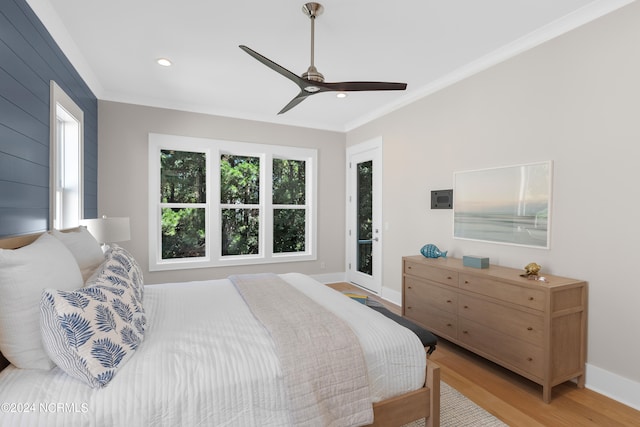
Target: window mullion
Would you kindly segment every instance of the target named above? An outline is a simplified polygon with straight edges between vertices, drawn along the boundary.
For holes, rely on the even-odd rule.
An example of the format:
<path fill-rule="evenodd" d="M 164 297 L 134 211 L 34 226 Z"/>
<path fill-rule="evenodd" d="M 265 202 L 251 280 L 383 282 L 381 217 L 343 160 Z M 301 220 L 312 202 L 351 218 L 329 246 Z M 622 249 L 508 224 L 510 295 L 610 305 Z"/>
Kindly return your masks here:
<path fill-rule="evenodd" d="M 274 235 L 273 223 L 273 156 L 270 152 L 265 155 L 264 168 L 265 170 L 263 182 L 261 186 L 261 193 L 263 194 L 262 203 L 263 207 L 262 212 L 263 221 L 264 249 L 264 257 L 271 259 L 273 256 L 273 233 Z"/>
<path fill-rule="evenodd" d="M 214 201 L 213 202 L 214 188 L 211 184 L 211 177 L 216 174 L 211 172 L 215 169 L 212 169 L 213 162 L 213 154 L 216 150 L 207 147 L 205 150 L 205 175 L 204 179 L 205 189 L 205 249 L 205 256 L 209 263 L 216 259 L 212 253 L 212 242 L 215 234 L 211 227 L 217 222 L 211 222 L 212 212 L 216 210 L 211 207 L 216 205 Z"/>
<path fill-rule="evenodd" d="M 315 211 L 310 208 L 316 209 L 317 186 L 314 173 L 317 169 L 317 165 L 315 163 L 315 159 L 309 158 L 306 159 L 306 163 L 305 202 L 305 230 L 306 254 L 316 254 L 316 245 L 315 240 L 317 236 L 317 219 L 315 216 Z"/>
<path fill-rule="evenodd" d="M 260 209 L 262 205 L 258 204 L 224 204 L 220 203 L 219 206 L 220 209 Z"/>
<path fill-rule="evenodd" d="M 211 208 L 209 212 L 210 225 L 208 231 L 209 242 L 207 244 L 211 255 L 211 259 L 214 263 L 218 263 L 222 257 L 221 244 L 221 211 L 222 207 L 221 202 L 221 197 L 220 158 L 220 149 L 216 146 L 211 151 L 210 161 L 207 183 L 211 183 L 210 188 L 211 193 L 207 195 Z"/>

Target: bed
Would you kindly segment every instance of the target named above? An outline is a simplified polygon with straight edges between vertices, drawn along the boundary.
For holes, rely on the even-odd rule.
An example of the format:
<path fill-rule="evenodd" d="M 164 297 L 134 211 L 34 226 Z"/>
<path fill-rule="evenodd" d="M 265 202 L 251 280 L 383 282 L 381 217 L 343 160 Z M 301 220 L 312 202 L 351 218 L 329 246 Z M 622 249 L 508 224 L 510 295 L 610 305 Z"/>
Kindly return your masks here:
<path fill-rule="evenodd" d="M 439 426 L 439 369 L 435 363 L 426 360 L 425 351 L 416 335 L 375 311 L 302 274 L 291 273 L 280 275 L 266 275 L 267 279 L 288 293 L 285 302 L 291 310 L 280 307 L 273 311 L 284 313 L 295 312 L 299 301 L 309 300 L 349 327 L 334 327 L 328 331 L 338 337 L 338 329 L 347 329 L 356 339 L 340 338 L 356 342 L 362 354 L 368 404 L 372 409 L 373 422 L 362 424 L 362 418 L 333 424 L 311 417 L 303 422 L 292 417 L 291 380 L 287 380 L 287 358 L 292 359 L 297 373 L 314 374 L 316 364 L 321 366 L 315 355 L 323 352 L 316 333 L 307 344 L 306 352 L 283 356 L 278 346 L 278 334 L 267 327 L 256 308 L 249 305 L 251 297 L 240 285 L 243 280 L 264 280 L 256 275 L 204 281 L 148 285 L 131 297 L 134 304 L 138 299 L 144 309 L 145 329 L 143 339 L 136 343 L 136 348 L 104 385 L 99 381 L 92 386 L 69 373 L 68 366 L 59 361 L 50 369 L 20 369 L 2 358 L 0 377 L 0 426 L 108 426 L 112 425 L 199 426 L 371 425 L 376 426 L 399 426 L 424 417 L 428 426 Z M 0 239 L 0 249 L 18 249 L 45 240 L 40 234 Z M 76 258 L 84 286 L 95 283 L 100 266 L 92 265 L 96 272 L 92 276 Z M 264 293 L 253 296 L 260 306 L 268 305 L 264 286 L 258 282 L 253 287 Z M 341 371 L 333 376 L 351 375 L 356 368 Z M 77 230 L 71 230 L 63 239 L 82 234 Z M 57 351 L 46 348 L 51 357 Z M 312 409 L 304 407 L 303 416 Z M 0 314 L 0 322 L 8 320 Z M 289 326 L 285 332 L 297 329 Z"/>

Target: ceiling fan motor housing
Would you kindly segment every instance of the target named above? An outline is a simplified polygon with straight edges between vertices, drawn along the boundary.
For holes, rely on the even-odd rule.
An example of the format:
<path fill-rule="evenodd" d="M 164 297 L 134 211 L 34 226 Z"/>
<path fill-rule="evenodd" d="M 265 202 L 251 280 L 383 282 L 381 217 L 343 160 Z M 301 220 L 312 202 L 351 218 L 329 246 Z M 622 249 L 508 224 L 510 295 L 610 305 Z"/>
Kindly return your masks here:
<path fill-rule="evenodd" d="M 302 74 L 302 78 L 312 81 L 319 82 L 324 82 L 324 77 L 321 73 L 317 71 L 316 67 L 312 65 L 308 68 L 307 72 L 306 72 Z"/>

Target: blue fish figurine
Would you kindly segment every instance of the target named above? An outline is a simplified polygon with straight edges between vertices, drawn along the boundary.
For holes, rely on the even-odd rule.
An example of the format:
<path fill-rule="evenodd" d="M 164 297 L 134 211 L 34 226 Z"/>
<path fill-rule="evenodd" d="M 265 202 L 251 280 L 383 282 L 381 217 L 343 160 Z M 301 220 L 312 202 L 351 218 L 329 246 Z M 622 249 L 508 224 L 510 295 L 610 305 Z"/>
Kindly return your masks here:
<path fill-rule="evenodd" d="M 447 254 L 448 251 L 440 251 L 435 245 L 431 244 L 427 244 L 422 247 L 420 251 L 422 255 L 428 258 L 436 258 L 441 257 L 446 258 Z"/>

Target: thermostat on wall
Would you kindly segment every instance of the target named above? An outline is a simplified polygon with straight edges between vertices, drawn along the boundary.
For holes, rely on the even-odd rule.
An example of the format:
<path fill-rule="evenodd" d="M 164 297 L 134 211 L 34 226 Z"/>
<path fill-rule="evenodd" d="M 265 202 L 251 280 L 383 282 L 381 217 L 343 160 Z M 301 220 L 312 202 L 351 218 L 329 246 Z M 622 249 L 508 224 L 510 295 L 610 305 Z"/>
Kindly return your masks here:
<path fill-rule="evenodd" d="M 431 191 L 431 209 L 452 209 L 453 201 L 453 189 L 447 190 L 441 190 Z"/>

